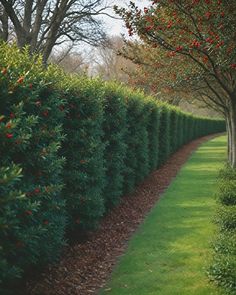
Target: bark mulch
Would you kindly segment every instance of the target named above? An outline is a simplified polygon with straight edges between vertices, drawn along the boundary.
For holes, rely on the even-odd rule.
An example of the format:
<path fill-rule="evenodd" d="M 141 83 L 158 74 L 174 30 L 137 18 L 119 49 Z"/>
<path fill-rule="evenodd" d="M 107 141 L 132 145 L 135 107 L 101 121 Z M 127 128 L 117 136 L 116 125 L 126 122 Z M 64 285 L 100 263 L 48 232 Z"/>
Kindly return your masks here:
<path fill-rule="evenodd" d="M 171 182 L 178 172 L 180 168 L 186 161 L 192 152 L 203 142 L 214 136 L 205 136 L 190 143 L 184 146 L 174 154 L 170 158 L 162 167 L 149 175 L 136 189 L 132 194 L 123 197 L 121 203 L 106 216 L 102 220 L 98 229 L 94 232 L 89 234 L 87 240 L 82 243 L 78 243 L 72 246 L 67 246 L 64 251 L 59 263 L 48 267 L 37 281 L 32 281 L 27 283 L 27 291 L 23 294 L 38 295 L 82 295 L 97 294 L 99 289 L 104 286 L 109 277 L 118 258 L 124 252 L 127 247 L 127 242 L 151 209 Z"/>

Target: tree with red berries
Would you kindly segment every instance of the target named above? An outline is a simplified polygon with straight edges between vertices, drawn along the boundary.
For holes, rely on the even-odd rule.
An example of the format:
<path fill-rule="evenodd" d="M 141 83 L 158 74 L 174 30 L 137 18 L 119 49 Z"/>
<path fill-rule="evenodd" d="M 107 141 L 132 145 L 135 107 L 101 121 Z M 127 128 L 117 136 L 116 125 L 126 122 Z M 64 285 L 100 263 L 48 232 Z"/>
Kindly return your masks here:
<path fill-rule="evenodd" d="M 181 75 L 185 74 L 187 65 L 186 61 L 182 59 L 171 58 L 164 53 L 159 49 L 148 44 L 144 44 L 137 40 L 133 41 L 125 40 L 124 47 L 118 52 L 122 57 L 133 62 L 137 66 L 135 67 L 123 69 L 129 76 L 129 85 L 135 88 L 142 89 L 147 95 L 151 95 L 156 98 L 177 106 L 182 105 L 186 105 L 187 109 L 195 100 L 192 94 L 190 96 L 186 89 L 181 85 L 180 81 Z M 184 62 L 184 66 L 180 66 L 180 61 Z"/>
<path fill-rule="evenodd" d="M 128 9 L 115 7 L 115 11 L 124 19 L 130 35 L 137 34 L 142 41 L 150 46 L 159 48 L 164 55 L 176 63 L 176 74 L 178 78 L 178 82 L 195 91 L 204 102 L 210 107 L 217 110 L 225 116 L 228 136 L 228 161 L 232 167 L 236 167 L 236 55 L 236 4 L 234 1 L 218 0 L 194 0 L 190 1 L 184 0 L 155 0 L 147 7 L 141 10 L 131 1 Z"/>

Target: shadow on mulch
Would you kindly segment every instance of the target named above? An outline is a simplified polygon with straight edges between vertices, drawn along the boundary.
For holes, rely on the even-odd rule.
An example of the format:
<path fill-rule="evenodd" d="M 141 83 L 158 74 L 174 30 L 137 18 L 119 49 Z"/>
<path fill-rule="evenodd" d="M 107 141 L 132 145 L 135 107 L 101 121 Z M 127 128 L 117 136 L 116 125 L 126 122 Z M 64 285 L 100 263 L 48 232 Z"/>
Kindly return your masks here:
<path fill-rule="evenodd" d="M 94 232 L 88 234 L 87 239 L 83 242 L 74 243 L 65 248 L 59 263 L 50 266 L 36 279 L 27 282 L 27 289 L 21 293 L 25 295 L 80 295 L 97 294 L 99 289 L 104 286 L 110 275 L 119 256 L 124 253 L 128 241 L 132 235 L 168 186 L 191 154 L 200 144 L 216 136 L 206 136 L 196 140 L 184 146 L 174 154 L 170 158 L 161 168 L 151 173 L 136 189 L 132 194 L 123 197 L 120 204 L 109 212 L 102 220 L 98 229 Z"/>

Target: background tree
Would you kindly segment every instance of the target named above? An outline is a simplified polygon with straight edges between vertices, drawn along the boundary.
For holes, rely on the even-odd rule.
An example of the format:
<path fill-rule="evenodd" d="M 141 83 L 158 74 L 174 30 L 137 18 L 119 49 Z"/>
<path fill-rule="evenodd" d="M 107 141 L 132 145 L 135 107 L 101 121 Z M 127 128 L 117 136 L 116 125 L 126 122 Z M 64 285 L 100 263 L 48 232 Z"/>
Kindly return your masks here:
<path fill-rule="evenodd" d="M 81 52 L 78 51 L 78 47 L 76 50 L 72 45 L 68 47 L 58 50 L 59 51 L 54 50 L 49 59 L 50 64 L 51 63 L 56 64 L 60 67 L 67 73 L 88 74 L 88 70 L 90 66 L 89 61 L 89 56 L 91 59 L 91 54 L 87 50 L 86 55 Z"/>
<path fill-rule="evenodd" d="M 148 9 L 146 6 L 142 12 L 135 4 L 131 2 L 129 9 L 115 7 L 116 12 L 122 16 L 125 21 L 130 35 L 134 34 L 138 34 L 142 41 L 154 47 L 160 48 L 163 53 L 171 59 L 174 58 L 178 62 L 175 67 L 178 80 L 183 84 L 188 85 L 189 89 L 194 90 L 209 107 L 216 109 L 224 115 L 226 119 L 228 136 L 228 160 L 232 167 L 236 167 L 236 56 L 236 2 L 223 0 L 192 0 L 194 1 L 180 0 L 175 1 L 169 0 L 154 0 Z M 184 65 L 184 69 L 179 67 Z"/>
<path fill-rule="evenodd" d="M 127 83 L 129 79 L 128 71 L 132 69 L 137 68 L 132 61 L 125 58 L 119 54 L 120 51 L 124 45 L 124 42 L 121 36 L 114 36 L 114 37 L 110 37 L 106 46 L 100 46 L 97 50 L 95 54 L 93 63 L 94 73 L 100 76 L 105 80 L 114 80 L 122 82 Z"/>
<path fill-rule="evenodd" d="M 98 15 L 106 15 L 108 6 L 105 0 L 28 0 L 24 1 L 18 0 L 0 0 L 0 38 L 7 41 L 12 33 L 19 47 L 22 48 L 28 44 L 31 52 L 38 52 L 42 53 L 44 62 L 48 60 L 54 46 L 67 42 L 72 43 L 76 45 L 80 42 L 85 42 L 91 45 L 96 46 L 101 45 L 106 38 L 102 25 L 102 20 L 97 18 Z"/>

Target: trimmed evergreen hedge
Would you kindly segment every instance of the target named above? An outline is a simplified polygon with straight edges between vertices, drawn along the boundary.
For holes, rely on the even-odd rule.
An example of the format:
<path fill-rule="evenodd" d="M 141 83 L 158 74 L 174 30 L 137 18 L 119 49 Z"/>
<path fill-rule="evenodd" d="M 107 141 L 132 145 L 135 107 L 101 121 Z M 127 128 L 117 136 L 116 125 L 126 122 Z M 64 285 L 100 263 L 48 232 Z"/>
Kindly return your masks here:
<path fill-rule="evenodd" d="M 24 271 L 28 271 L 35 266 L 40 266 L 52 261 L 57 257 L 64 243 L 65 221 L 66 221 L 64 205 L 64 201 L 60 196 L 63 183 L 61 175 L 64 160 L 58 153 L 63 138 L 62 125 L 64 114 L 60 109 L 63 100 L 57 92 L 50 87 L 52 81 L 50 77 L 54 73 L 49 69 L 45 72 L 40 58 L 30 58 L 27 51 L 20 53 L 18 49 L 3 44 L 0 48 L 0 61 L 1 65 L 0 84 L 0 165 L 0 281 L 9 285 L 13 279 L 19 278 Z M 6 293 L 0 286 L 0 294 Z"/>
<path fill-rule="evenodd" d="M 98 81 L 94 80 L 89 80 L 84 77 L 77 78 L 65 77 L 61 84 L 62 90 L 66 89 L 65 95 L 67 102 L 67 113 L 63 125 L 66 138 L 61 149 L 61 153 L 66 160 L 66 164 L 64 168 L 64 188 L 62 193 L 63 197 L 66 201 L 66 210 L 68 217 L 68 228 L 73 231 L 77 228 L 90 229 L 95 227 L 99 219 L 105 211 L 103 195 L 103 189 L 105 184 L 104 157 L 104 150 L 105 146 L 102 141 L 103 133 L 103 122 L 104 118 L 103 109 L 103 100 L 104 92 Z"/>
<path fill-rule="evenodd" d="M 20 52 L 17 48 L 2 44 L 0 48 L 0 135 L 1 139 L 0 152 L 0 244 L 0 278 L 2 288 L 35 266 L 43 265 L 56 259 L 64 243 L 65 233 L 75 232 L 95 228 L 102 216 L 113 206 L 118 204 L 122 195 L 129 192 L 152 171 L 164 163 L 172 153 L 185 143 L 194 138 L 211 133 L 225 131 L 225 121 L 194 117 L 166 104 L 158 102 L 153 98 L 114 83 L 106 83 L 84 77 L 69 76 L 52 67 L 44 69 L 40 58 L 29 56 L 27 50 Z"/>

